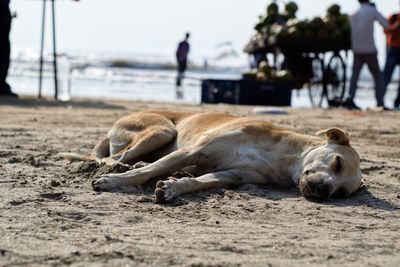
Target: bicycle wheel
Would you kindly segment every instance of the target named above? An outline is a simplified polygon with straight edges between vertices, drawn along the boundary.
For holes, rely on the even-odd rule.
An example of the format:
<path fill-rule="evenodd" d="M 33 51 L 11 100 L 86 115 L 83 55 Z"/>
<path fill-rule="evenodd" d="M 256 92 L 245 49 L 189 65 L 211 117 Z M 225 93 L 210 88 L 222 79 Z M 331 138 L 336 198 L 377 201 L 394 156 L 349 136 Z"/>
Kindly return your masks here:
<path fill-rule="evenodd" d="M 324 75 L 324 67 L 323 60 L 317 57 L 315 58 L 314 58 L 312 62 L 312 66 L 313 76 L 308 83 L 308 89 L 309 97 L 312 107 L 320 107 L 322 106 L 323 96 L 323 87 L 322 87 Z"/>
<path fill-rule="evenodd" d="M 330 59 L 326 70 L 324 80 L 326 87 L 326 96 L 329 106 L 339 106 L 342 102 L 345 92 L 347 79 L 346 70 L 346 65 L 343 59 L 339 53 L 335 53 Z"/>

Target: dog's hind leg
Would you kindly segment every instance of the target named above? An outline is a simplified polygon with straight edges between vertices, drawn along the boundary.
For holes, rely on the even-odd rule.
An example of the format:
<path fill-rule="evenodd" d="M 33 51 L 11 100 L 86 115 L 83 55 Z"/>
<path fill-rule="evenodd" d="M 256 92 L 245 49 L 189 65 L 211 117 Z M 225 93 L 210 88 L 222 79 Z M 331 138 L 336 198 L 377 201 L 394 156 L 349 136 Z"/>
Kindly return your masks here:
<path fill-rule="evenodd" d="M 168 175 L 175 171 L 182 169 L 188 166 L 196 165 L 201 157 L 201 154 L 192 152 L 187 150 L 178 150 L 171 153 L 155 162 L 141 168 L 135 169 L 124 173 L 116 174 L 107 174 L 102 176 L 98 179 L 92 182 L 93 189 L 97 191 L 100 190 L 106 190 L 114 188 L 120 186 L 125 185 L 129 185 L 138 186 L 143 184 L 149 180 L 149 179 L 163 175 Z"/>
<path fill-rule="evenodd" d="M 111 159 L 125 164 L 134 162 L 140 157 L 156 151 L 161 148 L 170 143 L 176 138 L 177 133 L 175 127 L 159 126 L 156 126 L 143 130 L 139 132 L 132 132 L 132 140 L 125 148 L 121 150 L 117 153 L 110 155 Z"/>
<path fill-rule="evenodd" d="M 110 140 L 109 138 L 105 138 L 96 145 L 93 150 L 91 154 L 91 157 L 100 163 L 101 161 L 101 159 L 109 157 L 110 153 Z"/>

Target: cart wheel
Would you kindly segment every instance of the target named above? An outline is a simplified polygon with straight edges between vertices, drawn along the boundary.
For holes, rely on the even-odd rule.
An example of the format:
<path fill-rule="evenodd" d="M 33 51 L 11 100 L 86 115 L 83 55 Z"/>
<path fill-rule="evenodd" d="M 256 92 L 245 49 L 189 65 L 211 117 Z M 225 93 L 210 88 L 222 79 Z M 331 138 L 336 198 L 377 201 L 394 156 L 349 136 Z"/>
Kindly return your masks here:
<path fill-rule="evenodd" d="M 344 95 L 346 87 L 347 76 L 346 75 L 346 65 L 342 57 L 336 52 L 329 61 L 325 74 L 326 94 L 329 106 L 339 106 L 342 102 Z"/>
<path fill-rule="evenodd" d="M 312 107 L 320 107 L 322 106 L 323 94 L 323 89 L 322 85 L 323 81 L 324 69 L 323 60 L 319 58 L 314 58 L 312 62 L 313 78 L 309 81 L 308 86 L 308 91 L 310 100 Z"/>

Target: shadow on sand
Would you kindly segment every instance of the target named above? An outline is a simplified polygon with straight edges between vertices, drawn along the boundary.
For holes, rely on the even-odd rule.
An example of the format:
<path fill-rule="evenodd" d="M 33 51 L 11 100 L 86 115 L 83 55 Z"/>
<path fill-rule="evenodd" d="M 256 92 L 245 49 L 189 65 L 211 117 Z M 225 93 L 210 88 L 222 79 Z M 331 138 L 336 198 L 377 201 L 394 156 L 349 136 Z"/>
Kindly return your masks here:
<path fill-rule="evenodd" d="M 400 209 L 400 207 L 394 204 L 389 201 L 379 198 L 375 196 L 365 187 L 361 188 L 358 192 L 351 196 L 347 198 L 332 198 L 325 200 L 306 200 L 296 188 L 283 188 L 276 186 L 261 187 L 257 190 L 252 189 L 253 185 L 249 185 L 245 185 L 245 188 L 240 188 L 236 191 L 259 197 L 263 197 L 272 200 L 280 200 L 288 198 L 302 198 L 306 201 L 310 201 L 321 205 L 342 207 L 353 206 L 353 207 L 362 206 L 383 210 L 390 211 L 395 211 Z M 248 188 L 250 186 L 250 190 L 247 190 Z"/>
<path fill-rule="evenodd" d="M 64 102 L 53 100 L 46 98 L 41 99 L 30 97 L 25 97 L 18 99 L 6 97 L 0 97 L 0 106 L 4 106 L 8 105 L 11 106 L 15 106 L 23 108 L 48 107 L 61 107 L 68 108 L 66 107 L 83 108 L 108 109 L 126 109 L 124 106 L 102 102 L 97 100 L 75 100 Z"/>
<path fill-rule="evenodd" d="M 396 211 L 400 209 L 400 207 L 387 200 L 381 199 L 375 196 L 366 188 L 362 188 L 359 192 L 348 198 L 332 198 L 327 200 L 321 201 L 307 200 L 301 196 L 300 192 L 295 188 L 283 188 L 276 186 L 262 186 L 247 184 L 236 187 L 234 187 L 229 190 L 218 188 L 200 192 L 189 193 L 178 197 L 169 203 L 165 203 L 160 205 L 173 207 L 183 205 L 192 202 L 205 202 L 214 195 L 224 196 L 230 192 L 234 192 L 239 193 L 239 197 L 246 200 L 246 195 L 249 197 L 256 197 L 276 201 L 293 198 L 301 198 L 305 201 L 310 201 L 325 206 L 348 207 L 366 207 L 388 211 Z M 141 187 L 135 188 L 127 186 L 111 191 L 111 192 L 115 192 L 138 195 L 142 195 L 148 200 L 153 198 L 155 188 L 156 180 L 152 180 Z"/>
<path fill-rule="evenodd" d="M 295 188 L 283 188 L 275 186 L 270 186 L 268 187 L 261 187 L 257 190 L 244 188 L 240 188 L 236 191 L 259 197 L 263 197 L 272 200 L 280 200 L 288 198 L 302 198 L 306 201 L 310 201 L 321 205 L 342 207 L 353 206 L 353 207 L 362 206 L 383 210 L 388 211 L 395 211 L 400 209 L 400 207 L 391 202 L 387 200 L 381 199 L 377 197 L 365 187 L 361 188 L 358 192 L 351 196 L 347 198 L 332 198 L 325 200 L 307 200 L 302 197 L 299 191 Z"/>
<path fill-rule="evenodd" d="M 371 208 L 388 211 L 396 211 L 400 209 L 400 206 L 397 205 L 387 200 L 383 199 L 377 197 L 365 187 L 358 192 L 352 196 L 348 198 L 344 199 L 331 199 L 325 202 L 321 202 L 321 204 L 329 206 L 345 207 L 348 206 L 365 206 Z"/>

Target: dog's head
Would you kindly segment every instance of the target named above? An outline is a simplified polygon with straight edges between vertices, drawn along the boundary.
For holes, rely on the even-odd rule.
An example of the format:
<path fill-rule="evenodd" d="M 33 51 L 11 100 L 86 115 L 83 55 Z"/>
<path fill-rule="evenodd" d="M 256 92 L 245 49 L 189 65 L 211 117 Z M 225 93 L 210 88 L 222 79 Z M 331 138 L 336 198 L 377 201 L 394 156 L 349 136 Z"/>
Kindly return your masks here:
<path fill-rule="evenodd" d="M 304 197 L 316 199 L 325 199 L 332 196 L 337 197 L 347 197 L 358 190 L 361 185 L 361 181 L 360 158 L 357 152 L 350 146 L 348 133 L 336 128 L 332 128 L 326 130 L 320 131 L 316 134 L 327 139 L 325 144 L 313 149 L 306 154 L 303 161 L 303 172 L 299 184 L 300 190 Z"/>

